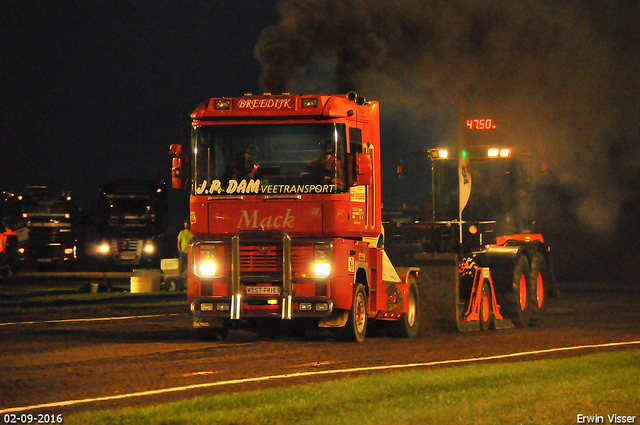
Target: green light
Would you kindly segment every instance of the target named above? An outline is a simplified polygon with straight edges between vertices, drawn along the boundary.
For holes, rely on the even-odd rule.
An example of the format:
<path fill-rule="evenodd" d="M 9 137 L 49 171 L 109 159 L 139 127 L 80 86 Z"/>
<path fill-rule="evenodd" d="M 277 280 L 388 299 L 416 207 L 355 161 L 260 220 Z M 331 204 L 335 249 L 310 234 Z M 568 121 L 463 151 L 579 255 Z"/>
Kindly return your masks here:
<path fill-rule="evenodd" d="M 467 156 L 467 154 L 466 150 L 463 150 L 462 153 L 462 158 L 466 158 Z"/>

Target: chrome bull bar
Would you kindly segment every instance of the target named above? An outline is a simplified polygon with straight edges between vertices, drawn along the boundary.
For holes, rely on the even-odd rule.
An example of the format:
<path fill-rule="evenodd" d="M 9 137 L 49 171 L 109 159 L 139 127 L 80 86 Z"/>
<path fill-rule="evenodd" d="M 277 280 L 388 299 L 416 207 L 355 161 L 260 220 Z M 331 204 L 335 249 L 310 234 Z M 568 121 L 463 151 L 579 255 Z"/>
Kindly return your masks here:
<path fill-rule="evenodd" d="M 249 230 L 237 232 L 231 239 L 231 296 L 230 319 L 237 320 L 241 318 L 242 294 L 242 280 L 240 270 L 240 251 L 241 237 L 248 234 L 255 234 L 258 232 Z M 287 320 L 292 320 L 292 283 L 291 260 L 291 238 L 287 233 L 280 231 L 274 230 L 272 231 L 260 231 L 261 235 L 269 234 L 276 235 L 281 235 L 283 256 L 282 261 L 282 290 L 280 296 L 282 301 L 281 318 Z"/>

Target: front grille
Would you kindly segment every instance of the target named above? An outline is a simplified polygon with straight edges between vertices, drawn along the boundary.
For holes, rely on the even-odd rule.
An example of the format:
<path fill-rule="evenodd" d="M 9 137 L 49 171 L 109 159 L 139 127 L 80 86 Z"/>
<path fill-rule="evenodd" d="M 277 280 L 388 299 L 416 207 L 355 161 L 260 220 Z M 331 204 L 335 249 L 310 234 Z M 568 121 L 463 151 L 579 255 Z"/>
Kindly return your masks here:
<path fill-rule="evenodd" d="M 256 245 L 252 246 L 240 245 L 240 269 L 241 273 L 271 273 L 282 272 L 283 262 L 283 255 L 282 244 L 276 245 Z M 306 267 L 313 261 L 314 257 L 313 245 L 309 243 L 302 245 L 297 245 L 292 240 L 291 251 L 291 263 L 292 271 Z"/>
<path fill-rule="evenodd" d="M 111 241 L 111 247 L 113 251 L 117 253 L 126 252 L 132 252 L 136 253 L 142 250 L 142 241 L 134 239 L 118 239 Z"/>

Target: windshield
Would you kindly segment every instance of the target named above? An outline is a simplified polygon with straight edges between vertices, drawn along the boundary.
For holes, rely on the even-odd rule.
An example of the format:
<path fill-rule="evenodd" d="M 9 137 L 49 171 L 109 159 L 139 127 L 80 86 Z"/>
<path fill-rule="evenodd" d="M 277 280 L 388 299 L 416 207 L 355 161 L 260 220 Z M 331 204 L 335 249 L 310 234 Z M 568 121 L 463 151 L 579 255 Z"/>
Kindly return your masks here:
<path fill-rule="evenodd" d="M 148 218 L 155 217 L 152 198 L 148 196 L 118 195 L 106 195 L 105 200 L 108 206 L 106 212 L 108 216 L 115 218 L 133 219 Z"/>
<path fill-rule="evenodd" d="M 198 126 L 194 128 L 192 143 L 194 155 L 193 180 L 194 184 L 192 190 L 195 195 L 262 194 L 338 193 L 348 190 L 345 183 L 346 169 L 346 141 L 345 124 L 323 123 L 319 124 L 279 124 Z"/>
<path fill-rule="evenodd" d="M 72 213 L 72 207 L 67 203 L 60 201 L 27 201 L 22 204 L 22 211 L 32 217 L 42 216 L 45 217 L 60 217 Z"/>
<path fill-rule="evenodd" d="M 533 209 L 533 201 L 529 171 L 524 164 L 510 160 L 495 159 L 484 162 L 472 162 L 467 171 L 471 181 L 471 193 L 463 212 L 463 219 L 471 221 L 489 221 L 508 222 L 519 231 L 524 228 L 531 228 Z M 458 166 L 457 160 L 438 160 L 433 162 L 434 194 L 434 219 L 439 220 L 454 220 L 458 218 L 459 211 Z"/>

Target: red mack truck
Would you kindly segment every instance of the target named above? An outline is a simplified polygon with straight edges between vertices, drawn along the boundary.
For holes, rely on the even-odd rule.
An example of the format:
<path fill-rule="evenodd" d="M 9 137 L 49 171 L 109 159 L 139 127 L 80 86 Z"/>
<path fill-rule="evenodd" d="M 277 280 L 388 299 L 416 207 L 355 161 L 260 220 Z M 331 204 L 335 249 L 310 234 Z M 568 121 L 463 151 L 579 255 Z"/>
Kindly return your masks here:
<path fill-rule="evenodd" d="M 419 318 L 418 269 L 410 266 L 395 269 L 382 248 L 379 105 L 351 92 L 345 95 L 248 95 L 232 98 L 214 98 L 204 101 L 192 114 L 192 139 L 187 153 L 177 144 L 171 145 L 173 188 L 190 189 L 190 222 L 194 240 L 190 246 L 187 273 L 187 293 L 193 315 L 194 328 L 203 336 L 226 337 L 229 328 L 245 328 L 259 332 L 293 323 L 296 329 L 305 329 L 305 325 L 332 329 L 338 340 L 363 341 L 369 324 L 375 321 L 392 336 L 411 337 L 417 335 Z"/>

